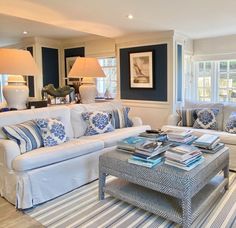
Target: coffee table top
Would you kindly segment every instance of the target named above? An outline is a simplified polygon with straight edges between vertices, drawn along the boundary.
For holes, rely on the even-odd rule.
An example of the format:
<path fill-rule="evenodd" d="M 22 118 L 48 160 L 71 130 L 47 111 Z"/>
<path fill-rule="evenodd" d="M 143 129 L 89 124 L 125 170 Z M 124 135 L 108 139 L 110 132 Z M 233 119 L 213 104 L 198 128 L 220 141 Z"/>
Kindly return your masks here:
<path fill-rule="evenodd" d="M 201 164 L 189 171 L 182 170 L 178 168 L 162 163 L 152 168 L 148 168 L 128 163 L 128 159 L 131 155 L 124 152 L 114 150 L 103 154 L 100 157 L 99 167 L 101 171 L 105 172 L 110 174 L 130 181 L 136 183 L 145 182 L 145 184 L 150 184 L 151 188 L 160 191 L 165 192 L 167 188 L 169 192 L 170 191 L 175 191 L 177 195 L 184 194 L 180 192 L 190 188 L 193 188 L 192 194 L 194 194 L 213 177 L 229 163 L 229 149 L 226 147 L 214 154 L 203 154 L 205 159 Z M 159 183 L 156 188 L 155 183 Z M 164 191 L 161 190 L 164 188 Z"/>

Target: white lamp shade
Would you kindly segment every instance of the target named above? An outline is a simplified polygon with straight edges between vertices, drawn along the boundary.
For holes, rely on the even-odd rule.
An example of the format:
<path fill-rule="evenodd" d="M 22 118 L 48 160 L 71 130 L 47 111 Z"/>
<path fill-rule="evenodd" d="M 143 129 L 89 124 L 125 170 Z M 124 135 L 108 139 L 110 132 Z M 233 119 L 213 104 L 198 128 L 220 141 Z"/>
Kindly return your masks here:
<path fill-rule="evenodd" d="M 38 75 L 39 71 L 35 62 L 32 56 L 29 51 L 24 50 L 12 49 L 0 49 L 0 74 L 5 74 L 9 75 L 8 80 L 8 85 L 5 85 L 3 89 L 3 94 L 7 102 L 9 108 L 26 109 L 26 102 L 29 94 L 29 90 L 25 83 L 22 75 Z"/>
<path fill-rule="evenodd" d="M 17 75 L 37 75 L 39 72 L 38 68 L 32 56 L 29 51 L 24 50 L 12 49 L 7 49 L 1 48 L 0 51 L 0 74 Z"/>
<path fill-rule="evenodd" d="M 91 77 L 95 78 L 100 77 L 105 77 L 105 75 L 101 67 L 96 58 L 78 57 L 72 67 L 68 75 L 69 78 L 78 78 Z"/>

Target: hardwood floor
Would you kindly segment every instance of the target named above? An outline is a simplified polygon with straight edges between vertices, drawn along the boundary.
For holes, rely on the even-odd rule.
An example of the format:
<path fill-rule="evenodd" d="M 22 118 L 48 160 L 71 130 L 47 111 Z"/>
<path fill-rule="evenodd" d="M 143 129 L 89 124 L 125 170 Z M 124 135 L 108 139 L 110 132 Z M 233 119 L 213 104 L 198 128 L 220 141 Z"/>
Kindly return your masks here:
<path fill-rule="evenodd" d="M 16 210 L 14 206 L 1 197 L 0 198 L 0 228 L 38 228 L 45 227 L 43 226 L 35 220 L 32 219 L 32 218 L 20 211 Z"/>

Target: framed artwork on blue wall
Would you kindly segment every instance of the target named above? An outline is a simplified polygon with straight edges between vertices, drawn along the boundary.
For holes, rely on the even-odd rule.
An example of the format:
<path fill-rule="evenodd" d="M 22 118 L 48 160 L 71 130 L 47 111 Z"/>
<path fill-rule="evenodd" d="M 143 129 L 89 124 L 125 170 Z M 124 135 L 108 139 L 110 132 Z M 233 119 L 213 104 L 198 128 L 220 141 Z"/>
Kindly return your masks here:
<path fill-rule="evenodd" d="M 147 51 L 149 52 L 145 52 L 131 53 L 129 54 L 130 72 L 130 88 L 153 88 L 153 52 L 151 51 Z"/>
<path fill-rule="evenodd" d="M 74 56 L 76 57 L 67 57 L 66 60 L 66 77 L 67 83 L 65 84 L 69 85 L 73 85 L 74 82 L 79 82 L 82 80 L 78 78 L 68 78 L 68 75 L 75 61 L 79 56 Z"/>

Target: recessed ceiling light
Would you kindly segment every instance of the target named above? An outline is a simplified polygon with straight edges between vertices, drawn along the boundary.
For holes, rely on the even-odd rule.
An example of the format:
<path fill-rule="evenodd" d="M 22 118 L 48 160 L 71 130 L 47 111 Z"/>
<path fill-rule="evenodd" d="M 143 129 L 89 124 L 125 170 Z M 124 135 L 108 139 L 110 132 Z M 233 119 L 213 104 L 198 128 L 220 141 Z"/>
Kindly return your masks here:
<path fill-rule="evenodd" d="M 23 31 L 24 36 L 25 35 L 29 33 L 27 31 Z"/>
<path fill-rule="evenodd" d="M 128 14 L 127 18 L 131 20 L 132 18 L 133 20 L 133 15 L 132 14 Z"/>

